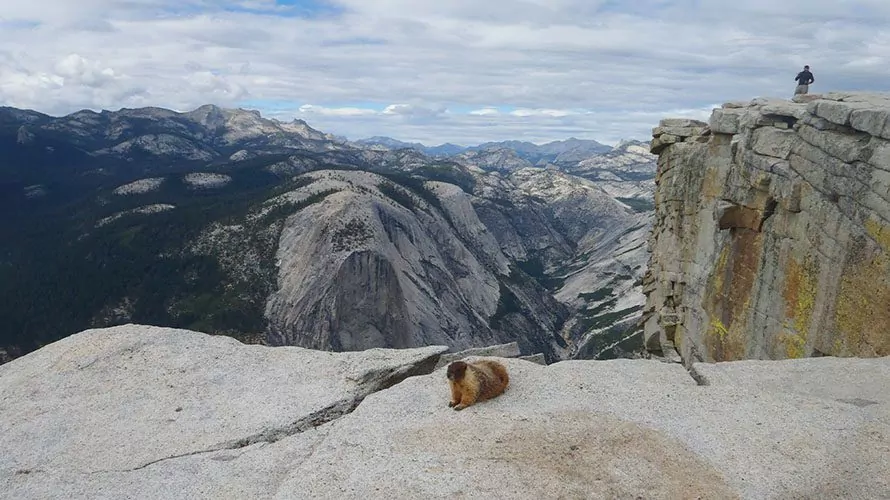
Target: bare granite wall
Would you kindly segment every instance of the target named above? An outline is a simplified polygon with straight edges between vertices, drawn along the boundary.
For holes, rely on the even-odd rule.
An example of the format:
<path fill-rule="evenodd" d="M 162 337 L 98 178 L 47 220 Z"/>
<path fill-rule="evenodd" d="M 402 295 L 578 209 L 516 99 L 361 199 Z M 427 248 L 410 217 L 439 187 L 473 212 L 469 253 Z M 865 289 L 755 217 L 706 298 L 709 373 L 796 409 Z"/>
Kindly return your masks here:
<path fill-rule="evenodd" d="M 805 102 L 759 99 L 746 103 L 729 103 L 714 111 L 708 123 L 686 120 L 664 120 L 653 132 L 652 152 L 659 154 L 656 197 L 656 218 L 650 241 L 650 263 L 644 286 L 647 302 L 643 320 L 648 350 L 673 355 L 674 347 L 685 362 L 797 358 L 823 355 L 872 357 L 890 355 L 890 94 L 831 93 L 824 96 L 803 96 Z"/>

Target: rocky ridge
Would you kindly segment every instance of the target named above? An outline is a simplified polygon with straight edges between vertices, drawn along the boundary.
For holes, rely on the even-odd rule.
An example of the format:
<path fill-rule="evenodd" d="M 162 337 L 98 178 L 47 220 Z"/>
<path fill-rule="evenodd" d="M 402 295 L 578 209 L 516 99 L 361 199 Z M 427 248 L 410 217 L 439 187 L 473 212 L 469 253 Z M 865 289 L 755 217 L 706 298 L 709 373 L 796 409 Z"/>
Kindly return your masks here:
<path fill-rule="evenodd" d="M 647 296 L 645 315 L 645 338 L 650 351 L 670 353 L 676 349 L 687 364 L 701 361 L 796 358 L 814 356 L 887 356 L 890 350 L 890 94 L 832 93 L 822 96 L 807 96 L 795 102 L 760 98 L 747 103 L 728 103 L 714 111 L 708 123 L 685 120 L 664 120 L 653 132 L 652 153 L 659 153 L 654 230 L 649 244 L 652 252 L 643 291 Z"/>
<path fill-rule="evenodd" d="M 610 151 L 584 159 L 574 164 L 565 164 L 558 167 L 565 172 L 594 181 L 607 192 L 611 195 L 624 201 L 637 200 L 651 201 L 655 189 L 654 174 L 654 167 L 657 157 L 651 153 L 649 144 L 638 141 L 623 141 Z M 641 211 L 649 211 L 652 207 L 647 204 L 640 205 Z"/>
<path fill-rule="evenodd" d="M 465 152 L 455 157 L 455 160 L 467 165 L 474 166 L 486 170 L 491 170 L 505 172 L 510 172 L 525 168 L 533 167 L 533 164 L 519 156 L 514 150 L 506 148 L 493 149 L 477 150 Z"/>
<path fill-rule="evenodd" d="M 384 137 L 377 137 L 355 142 L 375 153 L 383 152 L 402 157 L 420 153 L 454 161 L 471 168 L 508 173 L 531 167 L 554 169 L 594 181 L 612 196 L 636 201 L 635 207 L 643 211 L 651 210 L 651 200 L 654 190 L 654 176 L 656 156 L 649 152 L 649 144 L 634 140 L 623 141 L 613 148 L 593 141 L 572 139 L 539 145 L 520 141 L 491 142 L 467 148 L 450 145 L 428 148 L 418 143 L 407 143 Z"/>
<path fill-rule="evenodd" d="M 444 366 L 433 369 L 444 347 L 342 353 L 243 345 L 232 339 L 179 330 L 131 325 L 82 332 L 0 366 L 0 498 L 336 498 L 481 497 L 728 498 L 881 498 L 890 487 L 890 399 L 883 389 L 890 381 L 890 359 L 817 359 L 692 365 L 697 383 L 682 366 L 649 360 L 569 361 L 543 366 L 522 360 L 498 358 L 510 370 L 511 384 L 504 395 L 457 412 L 446 406 L 449 395 Z"/>
<path fill-rule="evenodd" d="M 53 117 L 39 113 L 0 107 L 0 121 L 22 122 L 17 134 L 19 144 L 26 145 L 35 142 L 35 137 L 45 140 L 52 138 L 74 143 L 82 152 L 86 152 L 96 158 L 111 157 L 133 162 L 135 157 L 152 158 L 162 161 L 180 160 L 207 162 L 228 156 L 246 148 L 259 152 L 279 152 L 289 149 L 301 149 L 319 152 L 343 148 L 334 136 L 314 130 L 301 120 L 286 122 L 263 118 L 258 111 L 239 109 L 224 109 L 209 104 L 184 113 L 153 107 L 99 112 L 84 110 L 61 117 Z"/>

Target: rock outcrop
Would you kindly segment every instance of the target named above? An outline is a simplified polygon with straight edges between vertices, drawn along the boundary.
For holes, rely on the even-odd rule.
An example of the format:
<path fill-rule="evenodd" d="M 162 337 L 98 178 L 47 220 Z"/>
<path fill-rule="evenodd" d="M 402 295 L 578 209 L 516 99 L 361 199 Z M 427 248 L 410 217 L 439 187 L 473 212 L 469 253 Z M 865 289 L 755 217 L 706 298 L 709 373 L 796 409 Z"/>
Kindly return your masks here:
<path fill-rule="evenodd" d="M 708 124 L 687 120 L 665 120 L 654 131 L 653 152 L 659 153 L 656 198 L 656 218 L 650 242 L 651 258 L 643 289 L 647 297 L 644 320 L 647 349 L 668 355 L 676 348 L 685 362 L 795 358 L 826 355 L 872 357 L 890 355 L 890 95 L 832 93 L 803 103 L 758 98 L 748 103 L 730 103 L 714 111 Z"/>
<path fill-rule="evenodd" d="M 286 218 L 277 247 L 277 284 L 266 305 L 269 343 L 338 351 L 362 350 L 372 347 L 404 348 L 435 344 L 449 346 L 457 350 L 517 341 L 524 354 L 545 353 L 549 359 L 562 359 L 566 343 L 557 334 L 569 311 L 532 280 L 515 272 L 497 237 L 483 222 L 472 204 L 475 198 L 453 184 L 429 181 L 412 191 L 377 174 L 362 172 L 318 171 L 304 176 L 312 182 L 274 202 L 304 203 L 321 193 L 332 193 L 316 203 L 307 206 Z"/>
<path fill-rule="evenodd" d="M 0 459 L 0 476 L 55 474 L 64 475 L 125 473 L 142 469 L 168 459 L 221 450 L 235 450 L 258 443 L 270 443 L 301 432 L 348 413 L 366 396 L 412 375 L 431 372 L 445 346 L 400 351 L 377 349 L 362 352 L 337 354 L 294 347 L 273 348 L 245 345 L 231 338 L 168 328 L 127 325 L 113 328 L 90 330 L 64 339 L 0 367 L 0 448 L 5 450 Z"/>
<path fill-rule="evenodd" d="M 444 367 L 429 374 L 443 348 L 334 353 L 287 347 L 248 346 L 231 339 L 177 330 L 130 325 L 76 334 L 0 367 L 0 497 L 13 499 L 222 498 L 711 498 L 878 498 L 890 491 L 890 382 L 890 359 L 813 359 L 692 365 L 698 384 L 681 365 L 645 360 L 569 361 L 543 366 L 516 359 L 499 358 L 510 370 L 511 385 L 503 395 L 456 413 L 446 406 L 449 394 Z"/>

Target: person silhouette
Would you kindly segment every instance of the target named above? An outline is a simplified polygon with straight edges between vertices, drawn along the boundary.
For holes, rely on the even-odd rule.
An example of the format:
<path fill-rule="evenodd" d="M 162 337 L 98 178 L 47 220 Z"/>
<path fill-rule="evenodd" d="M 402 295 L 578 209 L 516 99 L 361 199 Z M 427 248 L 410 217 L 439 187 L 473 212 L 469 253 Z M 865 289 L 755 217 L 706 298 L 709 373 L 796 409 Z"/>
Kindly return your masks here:
<path fill-rule="evenodd" d="M 803 71 L 802 71 L 796 75 L 795 79 L 798 83 L 796 88 L 794 94 L 797 95 L 807 94 L 809 85 L 814 82 L 814 77 L 810 70 L 809 66 L 805 64 Z"/>

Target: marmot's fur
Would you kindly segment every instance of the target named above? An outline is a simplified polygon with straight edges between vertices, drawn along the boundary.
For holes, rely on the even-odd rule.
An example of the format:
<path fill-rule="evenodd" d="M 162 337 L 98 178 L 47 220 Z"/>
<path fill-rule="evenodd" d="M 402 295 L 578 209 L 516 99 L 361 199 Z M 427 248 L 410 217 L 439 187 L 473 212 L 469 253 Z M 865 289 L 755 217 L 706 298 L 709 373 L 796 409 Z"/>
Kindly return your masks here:
<path fill-rule="evenodd" d="M 503 393 L 509 384 L 509 378 L 506 368 L 498 362 L 487 360 L 482 360 L 469 363 L 461 361 L 454 362 L 449 365 L 447 371 L 447 377 L 450 383 L 452 396 L 449 406 L 457 410 L 461 410 L 478 402 L 493 398 Z"/>

